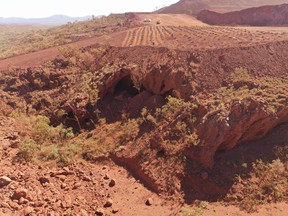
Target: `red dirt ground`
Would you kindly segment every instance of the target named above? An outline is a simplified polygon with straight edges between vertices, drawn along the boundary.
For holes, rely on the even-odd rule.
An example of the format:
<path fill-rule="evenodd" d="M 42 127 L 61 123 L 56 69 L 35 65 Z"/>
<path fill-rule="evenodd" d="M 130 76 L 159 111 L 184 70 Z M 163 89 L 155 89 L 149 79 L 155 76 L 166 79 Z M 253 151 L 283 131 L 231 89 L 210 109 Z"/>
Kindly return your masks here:
<path fill-rule="evenodd" d="M 287 3 L 287 1 L 283 0 L 216 0 L 218 1 L 212 0 L 180 0 L 180 1 L 167 7 L 162 8 L 157 12 L 162 13 L 172 13 L 177 14 L 175 13 L 191 14 L 196 15 L 201 11 L 207 9 L 213 11 L 215 11 L 221 13 L 228 13 L 226 12 L 241 10 L 246 8 L 257 7 L 265 5 L 277 5 Z"/>
<path fill-rule="evenodd" d="M 74 166 L 67 167 L 63 169 L 50 167 L 43 164 L 39 166 L 33 166 L 23 163 L 15 163 L 15 157 L 18 150 L 12 146 L 20 142 L 23 133 L 23 129 L 18 127 L 13 119 L 0 116 L 0 136 L 1 148 L 0 155 L 1 159 L 0 164 L 0 174 L 8 177 L 13 180 L 9 185 L 0 189 L 0 215 L 4 216 L 28 215 L 26 211 L 31 211 L 30 215 L 95 215 L 96 208 L 103 208 L 106 215 L 112 214 L 112 210 L 119 210 L 116 215 L 123 216 L 127 215 L 136 216 L 148 216 L 152 212 L 157 215 L 175 215 L 174 212 L 180 207 L 170 202 L 165 201 L 144 187 L 138 180 L 131 176 L 127 170 L 110 162 L 93 164 L 89 163 L 85 163 Z M 27 190 L 27 204 L 20 204 L 18 200 L 11 201 L 11 195 L 18 189 L 23 189 Z M 113 207 L 103 207 L 105 203 L 109 198 L 113 200 Z M 145 204 L 149 197 L 154 201 L 150 207 Z M 115 179 L 116 184 L 112 187 L 108 185 L 111 179 Z M 45 178 L 48 183 L 41 184 L 40 178 Z M 106 174 L 110 179 L 105 179 Z"/>
<path fill-rule="evenodd" d="M 103 208 L 105 215 L 134 216 L 149 216 L 153 215 L 170 216 L 176 216 L 181 215 L 181 209 L 188 208 L 185 204 L 184 208 L 176 201 L 169 201 L 158 196 L 147 189 L 125 169 L 111 162 L 93 164 L 84 162 L 80 164 L 62 168 L 49 167 L 44 164 L 37 166 L 32 166 L 24 163 L 20 164 L 14 161 L 17 150 L 15 146 L 22 138 L 24 131 L 15 124 L 15 119 L 0 116 L 0 134 L 1 150 L 0 173 L 12 179 L 12 182 L 7 186 L 0 188 L 0 216 L 45 215 L 80 215 L 82 216 L 95 215 L 96 209 Z M 215 216 L 220 216 L 224 215 L 233 216 L 246 216 L 250 215 L 261 216 L 287 216 L 288 203 L 281 203 L 265 205 L 259 207 L 258 211 L 252 214 L 245 212 L 234 206 L 225 206 L 221 203 L 214 202 L 209 204 L 192 215 Z M 24 190 L 26 194 L 24 199 L 16 200 L 11 200 L 11 196 L 18 190 Z M 254 148 L 259 148 L 264 140 L 269 141 L 271 137 L 267 139 L 263 139 L 254 144 Z M 103 207 L 108 199 L 112 199 L 113 203 L 112 207 Z M 251 150 L 250 144 L 240 148 L 244 151 Z M 115 179 L 116 184 L 112 187 L 108 185 L 111 179 Z M 144 204 L 149 197 L 153 202 L 151 206 Z M 227 154 L 232 157 L 239 153 L 239 151 L 235 151 Z M 196 212 L 193 207 L 189 212 Z M 110 179 L 104 179 L 106 175 Z M 45 180 L 48 183 L 40 183 Z M 111 213 L 116 210 L 118 213 Z"/>
<path fill-rule="evenodd" d="M 241 25 L 264 26 L 284 26 L 288 24 L 287 17 L 288 8 L 288 4 L 281 4 L 283 5 L 278 5 L 255 7 L 243 10 L 233 12 L 225 13 L 217 13 L 213 11 L 207 10 L 202 11 L 198 14 L 197 18 L 202 21 L 209 24 L 216 25 Z"/>
<path fill-rule="evenodd" d="M 0 215 L 22 215 L 28 211 L 33 211 L 34 215 L 67 215 L 77 213 L 81 215 L 93 215 L 97 207 L 102 207 L 108 198 L 114 199 L 113 207 L 119 209 L 118 215 L 179 215 L 180 204 L 176 202 L 165 201 L 150 191 L 137 181 L 134 177 L 130 176 L 127 170 L 113 163 L 101 164 L 81 164 L 63 169 L 40 166 L 30 167 L 25 164 L 18 164 L 13 161 L 16 151 L 13 147 L 15 141 L 19 142 L 22 137 L 21 130 L 12 119 L 0 116 L 0 140 L 3 145 L 1 150 L 0 173 L 7 176 L 13 180 L 10 186 L 1 189 L 0 202 L 1 206 Z M 172 53 L 173 49 L 177 49 L 177 55 L 172 56 L 181 59 L 185 59 L 185 54 L 179 51 L 212 50 L 205 56 L 207 60 L 216 53 L 220 57 L 222 53 L 218 49 L 229 48 L 231 55 L 240 52 L 240 48 L 261 45 L 277 41 L 288 40 L 288 30 L 281 28 L 281 30 L 273 28 L 213 27 L 205 25 L 186 15 L 175 15 L 171 16 L 163 15 L 151 15 L 152 23 L 125 31 L 117 32 L 104 36 L 83 40 L 70 45 L 78 47 L 88 47 L 98 43 L 127 48 L 123 49 L 122 53 L 116 49 L 110 53 L 118 58 L 129 58 L 140 62 L 139 56 L 135 57 L 139 52 L 143 52 L 147 55 L 154 51 L 155 60 L 160 64 L 168 60 L 161 57 L 165 57 L 162 50 L 153 50 L 153 47 L 164 47 L 170 49 L 162 49 Z M 0 70 L 7 70 L 10 66 L 33 67 L 53 59 L 60 54 L 58 46 L 45 50 L 6 59 L 0 61 Z M 224 207 L 220 203 L 209 204 L 207 209 L 203 211 L 203 215 L 249 215 L 235 207 Z M 258 215 L 283 215 L 288 204 L 280 203 L 276 205 L 268 205 L 260 208 Z M 28 203 L 23 205 L 10 199 L 15 190 L 23 187 L 28 190 Z M 205 69 L 209 74 L 202 74 L 198 76 L 210 83 L 216 82 L 216 72 L 212 77 L 208 61 Z M 116 186 L 111 188 L 107 185 L 108 181 L 103 178 L 106 174 L 116 179 Z M 39 177 L 44 177 L 49 180 L 49 184 L 40 185 Z M 145 205 L 146 199 L 153 197 L 153 206 Z M 150 14 L 139 15 L 140 22 Z M 227 57 L 227 62 L 234 66 L 235 62 Z M 106 213 L 111 214 L 112 208 L 106 208 Z M 154 24 L 155 20 L 162 20 L 160 25 Z M 220 81 L 226 74 L 218 74 Z M 254 62 L 246 63 L 254 66 Z M 212 69 L 214 63 L 210 62 Z M 233 47 L 237 48 L 233 53 Z M 256 64 L 256 68 L 261 67 Z M 189 25 L 190 21 L 194 23 Z M 66 186 L 62 187 L 64 182 Z M 145 50 L 142 46 L 146 46 Z"/>
<path fill-rule="evenodd" d="M 275 27 L 246 27 L 235 27 L 209 26 L 198 21 L 194 18 L 190 16 L 181 14 L 166 15 L 160 14 L 137 14 L 139 22 L 142 26 L 123 31 L 113 33 L 109 35 L 82 40 L 71 44 L 70 45 L 81 48 L 82 47 L 88 47 L 98 43 L 120 47 L 137 46 L 147 46 L 166 47 L 171 49 L 186 50 L 205 50 L 235 47 L 248 47 L 254 45 L 264 44 L 270 42 L 288 40 L 288 32 L 287 28 L 280 28 L 275 31 Z M 64 46 L 60 46 L 47 49 L 32 53 L 22 55 L 0 60 L 0 71 L 7 70 L 10 66 L 15 66 L 24 68 L 29 67 L 38 66 L 45 62 L 53 59 L 58 55 L 60 55 L 59 48 Z M 151 17 L 152 23 L 144 25 L 143 20 L 144 17 Z M 159 20 L 162 21 L 160 25 L 153 23 Z"/>

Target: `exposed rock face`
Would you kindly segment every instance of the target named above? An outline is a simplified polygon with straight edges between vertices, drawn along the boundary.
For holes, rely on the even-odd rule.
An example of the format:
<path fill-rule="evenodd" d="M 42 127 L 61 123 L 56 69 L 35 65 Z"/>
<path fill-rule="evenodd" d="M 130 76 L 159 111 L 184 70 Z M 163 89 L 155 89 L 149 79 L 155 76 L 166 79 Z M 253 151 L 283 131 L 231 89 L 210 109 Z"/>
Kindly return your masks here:
<path fill-rule="evenodd" d="M 180 1 L 167 7 L 163 8 L 158 11 L 160 13 L 184 13 L 189 14 L 196 15 L 201 11 L 206 9 L 219 12 L 227 12 L 239 10 L 252 7 L 257 7 L 265 5 L 274 5 L 287 3 L 287 1 L 283 0 L 243 0 L 239 1 L 233 0 L 216 0 L 218 1 L 212 0 L 180 0 Z"/>
<path fill-rule="evenodd" d="M 278 25 L 288 25 L 288 4 L 284 4 L 282 5 L 268 6 L 264 6 L 256 8 L 251 8 L 239 11 L 232 12 L 221 14 L 213 11 L 207 10 L 201 11 L 198 15 L 198 19 L 206 23 L 214 25 L 250 25 L 255 26 Z"/>
<path fill-rule="evenodd" d="M 12 200 L 20 200 L 21 197 L 26 198 L 28 194 L 28 191 L 25 189 L 16 189 L 18 190 L 14 191 L 13 195 L 11 197 Z"/>
<path fill-rule="evenodd" d="M 102 98 L 107 94 L 114 94 L 116 86 L 119 82 L 122 79 L 128 76 L 130 76 L 131 72 L 131 70 L 128 66 L 128 68 L 123 68 L 118 71 L 119 72 L 113 73 L 109 73 L 104 76 L 103 77 L 101 81 L 102 85 L 100 87 L 99 93 L 99 97 Z"/>
<path fill-rule="evenodd" d="M 93 100 L 99 99 L 98 107 L 108 122 L 114 115 L 118 115 L 118 119 L 111 121 L 111 129 L 115 122 L 119 121 L 119 113 L 130 110 L 130 118 L 139 117 L 141 109 L 145 107 L 151 110 L 151 117 L 146 119 L 147 124 L 140 127 L 136 137 L 131 141 L 123 142 L 123 148 L 111 156 L 116 163 L 127 165 L 145 183 L 154 191 L 159 192 L 180 193 L 185 186 L 194 190 L 205 198 L 206 194 L 219 195 L 223 191 L 211 182 L 210 173 L 205 171 L 213 166 L 215 153 L 219 150 L 231 149 L 237 144 L 262 137 L 269 131 L 279 124 L 288 120 L 287 97 L 288 42 L 283 41 L 268 44 L 203 51 L 182 51 L 151 47 L 131 47 L 125 48 L 111 47 L 106 50 L 105 57 L 113 62 L 102 70 L 91 73 L 81 73 L 73 70 L 68 72 L 63 69 L 48 72 L 41 69 L 35 69 L 35 74 L 28 70 L 21 73 L 21 79 L 17 79 L 18 74 L 11 74 L 11 78 L 1 81 L 4 90 L 9 96 L 5 96 L 3 101 L 13 108 L 21 107 L 21 103 L 9 104 L 9 97 L 14 97 L 17 92 L 29 106 L 26 111 L 52 116 L 60 110 L 64 110 L 63 118 L 68 120 L 74 117 L 83 126 L 92 119 L 96 122 L 97 118 L 94 114 Z M 165 118 L 153 116 L 153 108 L 159 108 L 168 101 L 164 99 L 168 94 L 189 103 L 189 107 L 180 108 L 172 115 L 168 114 Z M 232 80 L 231 74 L 238 66 L 249 70 L 250 81 Z M 182 139 L 187 133 L 178 135 L 183 129 L 181 124 L 178 125 L 181 130 L 174 130 L 179 122 L 185 122 L 185 131 L 196 132 L 200 143 L 192 142 L 195 137 L 190 136 L 188 141 Z M 60 188 L 64 190 L 70 186 L 64 183 L 69 170 L 58 175 L 63 183 Z M 74 190 L 83 188 L 83 182 L 91 182 L 91 178 L 87 178 L 81 183 L 75 183 L 72 188 Z M 220 97 L 219 92 L 223 87 L 229 94 Z M 247 91 L 234 97 L 238 89 Z M 276 108 L 269 110 L 274 101 Z M 156 121 L 157 128 L 151 124 Z M 270 87 L 265 81 L 270 80 Z M 280 89 L 280 82 L 285 84 Z M 208 105 L 211 101 L 218 103 Z M 195 172 L 190 175 L 187 170 Z M 225 101 L 225 97 L 229 97 L 229 101 Z M 62 205 L 70 206 L 69 202 Z M 69 126 L 68 121 L 62 121 Z M 111 179 L 107 174 L 105 179 Z M 52 85 L 47 90 L 47 85 Z M 176 159 L 171 161 L 165 159 Z"/>
<path fill-rule="evenodd" d="M 209 5 L 204 2 L 200 1 L 192 1 L 182 0 L 177 3 L 173 4 L 170 6 L 163 8 L 158 11 L 160 13 L 181 13 L 194 14 L 192 15 L 197 14 L 202 10 L 210 7 L 209 6 Z"/>
<path fill-rule="evenodd" d="M 230 112 L 227 116 L 223 118 L 218 112 L 209 114 L 203 119 L 207 119 L 204 122 L 198 125 L 198 132 L 201 142 L 199 151 L 194 151 L 187 154 L 198 160 L 207 167 L 212 167 L 214 163 L 214 156 L 216 151 L 231 149 L 240 143 L 248 141 L 256 140 L 262 137 L 275 127 L 280 124 L 288 121 L 288 108 L 279 109 L 277 113 L 270 113 L 266 110 L 268 103 L 251 100 L 244 100 L 242 101 L 236 101 L 231 105 Z"/>
<path fill-rule="evenodd" d="M 10 184 L 12 181 L 9 177 L 5 176 L 1 176 L 0 179 L 0 188 L 4 187 Z"/>

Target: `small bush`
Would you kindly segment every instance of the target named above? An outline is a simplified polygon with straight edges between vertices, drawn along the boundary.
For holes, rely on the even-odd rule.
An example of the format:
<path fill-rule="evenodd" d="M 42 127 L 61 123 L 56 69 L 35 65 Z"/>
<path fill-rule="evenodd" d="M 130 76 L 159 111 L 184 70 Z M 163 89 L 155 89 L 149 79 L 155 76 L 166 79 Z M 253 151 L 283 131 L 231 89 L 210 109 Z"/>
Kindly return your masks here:
<path fill-rule="evenodd" d="M 33 136 L 36 142 L 40 144 L 44 144 L 46 142 L 54 142 L 58 143 L 63 141 L 63 140 L 72 138 L 74 136 L 72 128 L 64 128 L 62 124 L 56 127 L 50 126 L 50 121 L 48 117 L 44 116 L 36 116 L 35 123 L 33 126 L 32 130 L 33 132 Z"/>
<path fill-rule="evenodd" d="M 240 67 L 238 68 L 237 68 L 232 72 L 230 76 L 234 82 L 249 81 L 251 81 L 251 77 L 247 69 L 245 68 Z"/>
<path fill-rule="evenodd" d="M 74 162 L 77 155 L 82 154 L 82 143 L 72 143 L 65 146 L 64 146 L 58 151 L 59 153 L 57 160 L 57 164 L 60 166 L 66 166 Z"/>
<path fill-rule="evenodd" d="M 13 113 L 13 117 L 21 124 L 25 127 L 29 127 L 31 130 L 31 134 L 25 139 L 20 144 L 18 156 L 28 161 L 40 161 L 59 160 L 60 154 L 59 149 L 63 148 L 67 145 L 67 141 L 74 137 L 73 133 L 72 128 L 66 128 L 61 124 L 56 127 L 50 126 L 50 121 L 48 117 L 44 116 L 28 116 L 24 114 L 18 113 Z"/>
<path fill-rule="evenodd" d="M 207 209 L 208 203 L 209 202 L 204 201 L 200 201 L 202 202 L 198 202 L 200 203 L 196 205 L 191 207 L 187 206 L 182 207 L 180 211 L 181 215 L 182 216 L 199 216 L 203 215 L 205 209 Z"/>
<path fill-rule="evenodd" d="M 135 139 L 139 132 L 139 123 L 137 119 L 129 119 L 129 120 L 121 125 L 121 126 L 122 136 L 121 134 L 119 141 L 120 139 L 120 145 L 123 145 L 128 142 Z"/>
<path fill-rule="evenodd" d="M 280 202 L 288 198 L 288 174 L 285 169 L 285 165 L 278 158 L 269 163 L 258 160 L 252 164 L 253 169 L 250 174 L 250 178 L 243 181 L 246 181 L 245 185 L 239 185 L 243 188 L 242 191 L 242 195 L 234 198 L 232 193 L 227 195 L 228 200 L 232 198 L 232 203 L 239 205 L 243 209 L 249 212 L 255 211 L 258 205 L 274 202 Z"/>
<path fill-rule="evenodd" d="M 54 145 L 42 146 L 41 146 L 39 154 L 39 158 L 41 158 L 41 160 L 45 161 L 54 160 L 58 158 L 59 156 L 58 148 L 57 145 L 53 144 Z"/>
<path fill-rule="evenodd" d="M 47 140 L 50 136 L 51 135 L 51 131 L 52 127 L 49 126 L 50 121 L 48 117 L 44 116 L 36 116 L 35 124 L 33 126 L 33 131 L 35 139 L 35 140 L 41 144 Z"/>
<path fill-rule="evenodd" d="M 192 146 L 197 146 L 200 142 L 200 141 L 197 134 L 194 132 L 194 133 L 187 135 L 186 134 L 186 139 L 188 143 Z"/>
<path fill-rule="evenodd" d="M 35 160 L 35 155 L 37 151 L 39 146 L 38 146 L 34 140 L 30 139 L 25 139 L 20 143 L 18 155 L 22 158 L 23 158 L 27 161 L 32 161 L 34 157 Z"/>
<path fill-rule="evenodd" d="M 181 110 L 190 111 L 198 107 L 196 105 L 190 102 L 185 102 L 184 100 L 169 96 L 167 98 L 167 104 L 166 104 L 162 107 L 160 111 L 162 115 L 167 116 L 169 116 L 175 114 L 176 111 L 183 111 Z"/>
<path fill-rule="evenodd" d="M 59 48 L 59 51 L 63 56 L 64 57 L 68 59 L 75 56 L 79 53 L 79 49 L 73 46 L 69 45 L 65 46 L 63 46 Z"/>

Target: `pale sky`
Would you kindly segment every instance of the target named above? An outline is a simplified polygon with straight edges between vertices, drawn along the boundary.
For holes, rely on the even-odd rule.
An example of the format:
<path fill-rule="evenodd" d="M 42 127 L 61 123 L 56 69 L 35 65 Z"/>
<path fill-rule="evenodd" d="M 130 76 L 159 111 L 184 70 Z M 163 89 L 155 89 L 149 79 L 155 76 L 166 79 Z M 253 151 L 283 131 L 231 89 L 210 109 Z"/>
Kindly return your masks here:
<path fill-rule="evenodd" d="M 107 15 L 111 13 L 136 12 L 151 12 L 157 7 L 165 5 L 166 6 L 175 3 L 180 0 L 0 0 L 0 17 L 14 17 L 35 18 L 46 17 L 54 15 L 65 15 L 77 17 L 77 16 L 96 15 Z"/>

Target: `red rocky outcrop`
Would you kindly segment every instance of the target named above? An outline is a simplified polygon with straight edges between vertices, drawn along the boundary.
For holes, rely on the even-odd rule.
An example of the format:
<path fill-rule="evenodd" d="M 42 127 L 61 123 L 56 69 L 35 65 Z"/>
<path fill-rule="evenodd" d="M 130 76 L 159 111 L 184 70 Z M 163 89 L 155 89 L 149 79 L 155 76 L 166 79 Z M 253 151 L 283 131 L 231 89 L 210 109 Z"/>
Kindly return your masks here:
<path fill-rule="evenodd" d="M 239 11 L 224 13 L 223 14 L 208 10 L 204 10 L 199 13 L 197 18 L 202 21 L 209 24 L 216 25 L 250 25 L 254 26 L 283 25 L 288 25 L 288 4 L 281 4 L 283 5 L 266 6 L 251 8 Z"/>

